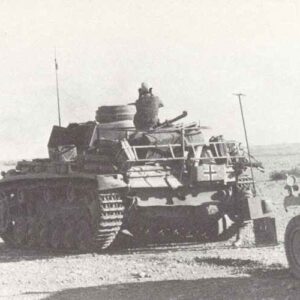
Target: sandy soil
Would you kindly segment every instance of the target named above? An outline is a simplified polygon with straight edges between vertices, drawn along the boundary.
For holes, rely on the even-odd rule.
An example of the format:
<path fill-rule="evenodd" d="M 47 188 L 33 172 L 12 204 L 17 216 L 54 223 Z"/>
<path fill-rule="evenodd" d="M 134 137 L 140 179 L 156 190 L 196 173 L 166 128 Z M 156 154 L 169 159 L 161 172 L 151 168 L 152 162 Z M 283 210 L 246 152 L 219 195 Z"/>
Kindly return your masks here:
<path fill-rule="evenodd" d="M 282 245 L 265 248 L 233 248 L 227 245 L 219 243 L 203 245 L 183 245 L 180 249 L 176 247 L 166 247 L 138 249 L 134 251 L 121 251 L 111 254 L 91 254 L 63 256 L 47 254 L 42 255 L 31 251 L 20 251 L 7 249 L 3 244 L 0 248 L 0 299 L 9 299 L 264 299 L 285 299 L 290 296 L 294 299 L 300 292 L 300 283 L 293 279 L 289 274 Z"/>
<path fill-rule="evenodd" d="M 0 243 L 0 299 L 132 299 L 300 299 L 300 281 L 293 279 L 288 270 L 283 245 L 283 239 L 285 227 L 288 221 L 297 211 L 292 210 L 287 213 L 283 210 L 282 202 L 285 195 L 284 182 L 273 182 L 267 181 L 268 173 L 257 177 L 259 182 L 258 187 L 272 201 L 277 224 L 279 245 L 275 247 L 257 248 L 252 246 L 237 248 L 231 247 L 231 241 L 206 245 L 188 244 L 141 248 L 130 250 L 119 250 L 112 253 L 72 255 L 42 253 L 31 250 L 13 250 Z M 297 165 L 300 161 L 300 155 L 282 158 L 275 153 L 273 156 L 263 154 L 268 170 L 282 169 Z"/>

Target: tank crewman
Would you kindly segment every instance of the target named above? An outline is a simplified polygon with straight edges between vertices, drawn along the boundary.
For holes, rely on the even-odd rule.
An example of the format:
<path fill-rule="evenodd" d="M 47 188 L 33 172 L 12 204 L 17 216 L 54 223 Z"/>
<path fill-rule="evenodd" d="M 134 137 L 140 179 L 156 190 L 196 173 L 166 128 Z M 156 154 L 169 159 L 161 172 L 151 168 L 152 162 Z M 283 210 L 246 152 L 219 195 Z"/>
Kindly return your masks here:
<path fill-rule="evenodd" d="M 160 99 L 152 94 L 152 88 L 148 88 L 147 83 L 142 83 L 138 91 L 139 93 L 139 99 L 135 102 L 136 108 L 136 113 L 134 117 L 134 124 L 137 130 L 148 130 L 154 128 L 159 123 L 158 114 L 159 108 L 164 106 Z"/>
<path fill-rule="evenodd" d="M 141 86 L 138 90 L 139 94 L 139 98 L 140 98 L 145 95 L 150 94 L 148 93 L 152 94 L 152 88 L 149 89 L 147 83 L 142 82 L 144 83 L 141 84 Z"/>

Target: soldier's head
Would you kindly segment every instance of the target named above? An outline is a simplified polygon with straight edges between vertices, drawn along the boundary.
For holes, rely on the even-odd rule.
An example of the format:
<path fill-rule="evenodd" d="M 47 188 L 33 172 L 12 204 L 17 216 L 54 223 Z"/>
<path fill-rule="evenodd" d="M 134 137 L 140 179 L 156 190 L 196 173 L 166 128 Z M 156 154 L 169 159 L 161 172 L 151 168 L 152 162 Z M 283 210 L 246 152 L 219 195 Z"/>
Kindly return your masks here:
<path fill-rule="evenodd" d="M 143 94 L 145 94 L 149 92 L 149 88 L 147 84 L 148 83 L 142 82 L 141 87 L 140 89 Z"/>

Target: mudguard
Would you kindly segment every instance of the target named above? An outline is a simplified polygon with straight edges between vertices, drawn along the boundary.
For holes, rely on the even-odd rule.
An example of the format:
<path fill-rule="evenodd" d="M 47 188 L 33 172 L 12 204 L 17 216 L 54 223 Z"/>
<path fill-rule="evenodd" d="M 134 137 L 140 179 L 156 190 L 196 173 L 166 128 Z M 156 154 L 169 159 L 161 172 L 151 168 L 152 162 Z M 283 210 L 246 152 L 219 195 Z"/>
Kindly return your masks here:
<path fill-rule="evenodd" d="M 123 176 L 120 174 L 110 174 L 108 175 L 98 175 L 96 176 L 98 184 L 98 190 L 101 191 L 107 190 L 124 189 L 128 188 L 128 186 L 124 181 Z"/>

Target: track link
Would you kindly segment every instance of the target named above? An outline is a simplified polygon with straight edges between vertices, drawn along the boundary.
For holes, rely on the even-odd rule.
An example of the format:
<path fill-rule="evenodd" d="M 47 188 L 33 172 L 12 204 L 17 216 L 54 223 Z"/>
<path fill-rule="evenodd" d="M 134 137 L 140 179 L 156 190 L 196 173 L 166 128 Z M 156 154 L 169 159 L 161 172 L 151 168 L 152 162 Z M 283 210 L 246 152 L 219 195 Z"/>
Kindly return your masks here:
<path fill-rule="evenodd" d="M 100 193 L 98 195 L 98 199 L 100 206 L 100 217 L 97 232 L 95 238 L 97 248 L 104 249 L 110 246 L 116 237 L 121 228 L 123 221 L 123 217 L 124 207 L 123 202 L 118 193 L 110 193 L 106 194 Z"/>

